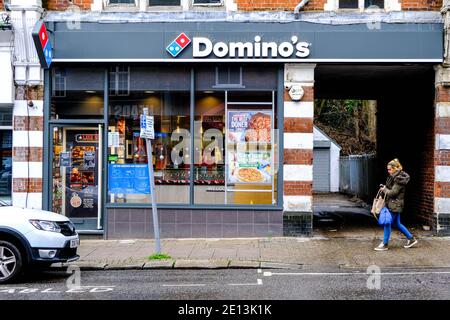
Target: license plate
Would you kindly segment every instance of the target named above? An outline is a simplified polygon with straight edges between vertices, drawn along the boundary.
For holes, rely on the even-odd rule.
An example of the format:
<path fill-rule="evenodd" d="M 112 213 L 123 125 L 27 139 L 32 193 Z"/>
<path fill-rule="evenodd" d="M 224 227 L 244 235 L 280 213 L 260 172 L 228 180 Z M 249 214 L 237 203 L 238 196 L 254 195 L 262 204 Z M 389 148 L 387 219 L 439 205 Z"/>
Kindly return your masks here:
<path fill-rule="evenodd" d="M 70 240 L 70 248 L 77 248 L 79 245 L 80 244 L 79 239 L 72 239 L 74 240 Z"/>

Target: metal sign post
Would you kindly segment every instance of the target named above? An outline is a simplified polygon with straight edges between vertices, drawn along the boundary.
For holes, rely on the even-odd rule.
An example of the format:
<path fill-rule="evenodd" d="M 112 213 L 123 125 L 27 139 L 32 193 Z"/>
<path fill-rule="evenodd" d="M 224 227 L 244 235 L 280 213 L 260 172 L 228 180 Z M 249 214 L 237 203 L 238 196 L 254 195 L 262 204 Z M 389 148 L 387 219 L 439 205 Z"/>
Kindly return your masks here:
<path fill-rule="evenodd" d="M 140 137 L 146 139 L 147 153 L 147 158 L 149 174 L 150 186 L 150 191 L 152 207 L 153 223 L 154 229 L 154 233 L 156 244 L 156 252 L 161 254 L 161 248 L 159 228 L 156 201 L 155 196 L 154 173 L 153 174 L 152 148 L 151 139 L 154 139 L 154 134 L 153 117 L 148 115 L 148 109 L 144 108 L 144 112 L 141 116 L 141 128 Z"/>

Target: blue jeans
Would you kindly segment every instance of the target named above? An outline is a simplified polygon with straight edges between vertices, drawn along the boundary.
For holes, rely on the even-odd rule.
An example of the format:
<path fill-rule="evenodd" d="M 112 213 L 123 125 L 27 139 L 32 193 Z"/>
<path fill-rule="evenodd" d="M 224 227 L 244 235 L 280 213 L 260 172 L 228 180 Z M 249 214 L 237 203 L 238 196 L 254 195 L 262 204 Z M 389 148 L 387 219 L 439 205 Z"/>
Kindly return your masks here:
<path fill-rule="evenodd" d="M 392 216 L 392 225 L 396 226 L 408 239 L 412 239 L 413 237 L 411 233 L 409 232 L 405 226 L 401 224 L 400 219 L 400 213 L 396 212 L 391 212 Z M 391 224 L 387 224 L 385 225 L 384 226 L 384 241 L 383 239 L 384 244 L 388 244 L 389 242 L 391 231 Z"/>

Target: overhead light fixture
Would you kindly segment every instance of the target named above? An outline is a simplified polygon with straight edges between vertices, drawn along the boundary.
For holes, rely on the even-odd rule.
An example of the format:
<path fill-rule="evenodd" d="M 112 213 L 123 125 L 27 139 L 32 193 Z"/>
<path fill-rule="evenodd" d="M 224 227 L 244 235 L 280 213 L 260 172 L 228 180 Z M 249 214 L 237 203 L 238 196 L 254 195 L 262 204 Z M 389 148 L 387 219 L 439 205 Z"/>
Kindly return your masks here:
<path fill-rule="evenodd" d="M 210 94 L 214 93 L 214 91 L 208 90 L 203 92 L 206 94 Z"/>
<path fill-rule="evenodd" d="M 87 93 L 94 94 L 97 92 L 93 90 L 86 90 L 85 92 Z"/>
<path fill-rule="evenodd" d="M 145 93 L 152 94 L 156 92 L 152 90 L 146 90 Z"/>

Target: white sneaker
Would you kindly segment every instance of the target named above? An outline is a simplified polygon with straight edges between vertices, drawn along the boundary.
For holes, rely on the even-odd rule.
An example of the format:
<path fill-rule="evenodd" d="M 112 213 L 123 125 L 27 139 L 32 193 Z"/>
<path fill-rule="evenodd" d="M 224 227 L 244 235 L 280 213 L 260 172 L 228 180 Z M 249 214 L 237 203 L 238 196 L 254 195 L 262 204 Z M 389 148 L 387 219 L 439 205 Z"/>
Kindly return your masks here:
<path fill-rule="evenodd" d="M 407 240 L 407 244 L 403 247 L 406 248 L 410 248 L 418 243 L 417 238 L 416 240 L 413 236 L 413 238 Z"/>
<path fill-rule="evenodd" d="M 387 251 L 388 249 L 388 245 L 383 243 L 382 241 L 376 248 L 373 249 L 376 251 Z"/>

